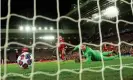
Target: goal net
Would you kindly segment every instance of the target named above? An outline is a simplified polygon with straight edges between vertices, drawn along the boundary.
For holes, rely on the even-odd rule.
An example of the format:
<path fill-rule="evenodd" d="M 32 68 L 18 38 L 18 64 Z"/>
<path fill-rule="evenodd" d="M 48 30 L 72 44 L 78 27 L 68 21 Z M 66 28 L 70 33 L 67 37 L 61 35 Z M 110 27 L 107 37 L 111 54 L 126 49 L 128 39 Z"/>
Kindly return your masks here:
<path fill-rule="evenodd" d="M 57 8 L 57 18 L 55 19 L 50 18 L 43 16 L 37 15 L 36 10 L 37 12 L 36 4 L 36 0 L 34 0 L 34 16 L 31 18 L 24 16 L 16 14 L 11 13 L 11 1 L 13 0 L 8 0 L 8 12 L 6 16 L 4 16 L 0 17 L 0 20 L 6 20 L 6 32 L 5 45 L 0 47 L 2 48 L 0 49 L 4 49 L 4 64 L 2 65 L 0 65 L 0 73 L 2 73 L 2 67 L 4 67 L 4 74 L 1 74 L 0 78 L 3 80 L 7 78 L 6 77 L 13 75 L 14 76 L 19 76 L 25 78 L 29 78 L 30 80 L 34 80 L 33 76 L 36 74 L 42 74 L 52 76 L 56 75 L 57 76 L 57 80 L 62 80 L 58 77 L 60 77 L 60 73 L 64 71 L 71 72 L 76 73 L 74 74 L 79 74 L 79 80 L 82 80 L 82 73 L 85 71 L 89 71 L 96 72 L 98 71 L 87 68 L 83 68 L 83 62 L 80 62 L 80 67 L 78 70 L 78 72 L 75 71 L 70 69 L 61 69 L 60 66 L 59 52 L 57 47 L 58 47 L 59 44 L 63 44 L 61 43 L 59 43 L 59 39 L 57 41 L 57 45 L 55 46 L 45 43 L 41 42 L 36 42 L 36 32 L 33 31 L 33 42 L 32 46 L 27 45 L 25 44 L 14 42 L 9 42 L 9 26 L 10 18 L 13 16 L 19 17 L 28 20 L 32 20 L 32 24 L 34 28 L 35 24 L 35 22 L 37 18 L 42 18 L 51 21 L 56 21 L 57 31 L 57 38 L 59 38 L 59 25 L 60 27 L 59 23 L 61 19 L 68 19 L 74 22 L 77 22 L 78 24 L 78 29 L 80 45 L 84 44 L 93 46 L 100 47 L 100 51 L 102 52 L 102 48 L 103 44 L 108 44 L 116 46 L 118 46 L 119 57 L 120 63 L 119 68 L 113 68 L 110 66 L 105 66 L 105 64 L 103 59 L 103 57 L 101 61 L 102 63 L 101 70 L 99 70 L 102 74 L 101 73 L 102 79 L 103 80 L 105 80 L 105 76 L 104 72 L 105 68 L 110 68 L 108 69 L 116 70 L 120 71 L 120 80 L 123 80 L 122 69 L 125 67 L 129 68 L 133 68 L 133 67 L 127 65 L 123 65 L 123 63 L 121 55 L 121 44 L 123 43 L 128 45 L 133 46 L 133 44 L 126 42 L 121 40 L 120 35 L 119 27 L 119 23 L 122 22 L 129 24 L 133 24 L 133 22 L 128 21 L 119 19 L 119 11 L 117 7 L 118 7 L 117 3 L 122 3 L 126 4 L 130 6 L 132 13 L 132 17 L 133 15 L 133 0 L 107 0 L 114 5 L 109 8 L 105 9 L 106 10 L 101 9 L 100 0 L 89 0 L 84 3 L 85 4 L 80 4 L 80 0 L 77 0 L 77 8 L 74 10 L 77 10 L 78 13 L 77 18 L 78 16 L 78 20 L 72 18 L 67 16 L 60 16 L 60 12 L 59 8 L 60 4 L 59 5 L 59 0 L 56 0 Z M 35 56 L 34 55 L 34 49 L 37 44 L 41 44 L 49 46 L 53 48 L 57 48 L 56 53 L 57 57 L 57 61 L 58 67 L 57 71 L 55 74 L 51 74 L 46 72 L 35 72 L 34 68 L 34 58 L 33 60 L 32 66 L 31 73 L 28 77 L 23 75 L 24 74 L 12 73 L 7 73 L 7 61 L 6 63 L 7 51 L 8 45 L 12 45 L 10 44 L 15 44 L 30 48 L 32 48 L 33 59 Z M 98 24 L 98 28 L 100 39 L 100 43 L 99 45 L 95 44 L 87 43 L 82 42 L 82 35 L 81 24 L 80 26 L 81 21 L 91 22 L 96 23 Z M 101 27 L 101 25 L 102 21 L 109 22 L 107 23 L 115 24 L 117 36 L 118 36 L 118 43 L 114 44 L 114 43 L 107 42 L 103 42 Z M 98 13 L 92 15 L 92 17 L 88 18 L 83 18 L 81 14 L 81 8 L 86 4 L 90 2 L 95 2 L 96 4 L 94 5 L 97 5 Z M 82 59 L 81 48 L 80 50 L 79 48 L 79 53 L 81 61 Z M 73 45 L 68 43 L 63 43 L 70 46 L 74 47 L 77 45 Z M 112 21 L 112 18 L 116 20 Z M 1 55 L 0 53 L 0 57 L 1 59 Z M 108 27 L 107 25 L 106 27 Z"/>

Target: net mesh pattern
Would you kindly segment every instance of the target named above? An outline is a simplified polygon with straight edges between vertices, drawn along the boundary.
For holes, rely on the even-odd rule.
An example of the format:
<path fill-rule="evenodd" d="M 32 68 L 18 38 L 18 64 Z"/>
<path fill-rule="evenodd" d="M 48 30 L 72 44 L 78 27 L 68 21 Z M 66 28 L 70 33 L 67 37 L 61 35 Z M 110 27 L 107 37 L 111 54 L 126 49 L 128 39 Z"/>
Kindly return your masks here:
<path fill-rule="evenodd" d="M 118 27 L 118 23 L 120 22 L 124 22 L 129 24 L 133 24 L 133 22 L 126 21 L 124 20 L 120 20 L 117 15 L 116 17 L 116 21 L 114 22 L 110 20 L 106 20 L 99 17 L 99 20 L 97 21 L 95 21 L 91 19 L 85 18 L 81 18 L 80 5 L 80 1 L 78 0 L 77 1 L 78 19 L 79 20 L 76 20 L 70 17 L 64 16 L 60 16 L 59 4 L 59 0 L 56 0 L 57 8 L 57 17 L 58 18 L 54 19 L 47 17 L 39 15 L 36 14 L 36 9 L 37 11 L 36 4 L 36 0 L 34 0 L 34 14 L 33 18 L 31 18 L 24 16 L 16 14 L 12 14 L 11 11 L 11 0 L 8 0 L 8 12 L 7 16 L 3 17 L 0 18 L 0 20 L 4 20 L 7 19 L 6 24 L 6 34 L 5 45 L 3 46 L 1 46 L 1 50 L 3 47 L 4 51 L 4 73 L 3 77 L 2 74 L 0 77 L 3 79 L 7 78 L 6 77 L 11 75 L 18 76 L 25 78 L 30 78 L 30 80 L 34 80 L 33 77 L 36 74 L 42 74 L 50 76 L 54 76 L 57 75 L 57 80 L 59 80 L 60 73 L 64 71 L 71 72 L 77 74 L 79 74 L 79 80 L 82 80 L 82 72 L 84 71 L 101 72 L 102 72 L 102 79 L 105 80 L 104 70 L 107 68 L 114 70 L 119 70 L 120 72 L 120 79 L 123 80 L 122 73 L 122 69 L 125 67 L 129 68 L 133 68 L 133 67 L 127 65 L 131 65 L 129 64 L 122 64 L 122 60 L 120 46 L 123 43 L 133 46 L 133 44 L 128 43 L 123 41 L 121 41 L 120 36 L 119 28 Z M 40 42 L 36 42 L 35 39 L 36 39 L 35 32 L 33 32 L 33 44 L 31 46 L 24 44 L 16 42 L 8 42 L 9 36 L 9 24 L 11 16 L 14 16 L 22 18 L 27 20 L 31 20 L 33 21 L 32 23 L 33 27 L 35 26 L 35 22 L 37 18 L 42 18 L 51 21 L 56 21 L 57 31 L 57 37 L 59 38 L 59 23 L 62 18 L 65 18 L 73 21 L 74 22 L 78 22 L 78 29 L 79 33 L 80 45 L 82 45 L 83 44 L 82 39 L 81 31 L 81 27 L 80 22 L 83 20 L 89 21 L 91 22 L 98 23 L 99 27 L 100 41 L 100 45 L 92 44 L 88 43 L 84 43 L 84 44 L 88 45 L 92 45 L 98 47 L 100 47 L 100 51 L 102 51 L 102 45 L 105 44 L 110 44 L 116 46 L 118 46 L 120 65 L 113 65 L 116 66 L 120 66 L 120 68 L 114 68 L 111 66 L 106 66 L 104 65 L 103 56 L 102 59 L 102 66 L 95 67 L 89 68 L 83 68 L 83 65 L 81 61 L 80 63 L 80 67 L 79 72 L 75 71 L 76 69 L 71 70 L 69 69 L 60 69 L 60 63 L 59 59 L 58 48 L 57 48 L 59 44 L 63 44 L 61 43 L 59 43 L 59 39 L 58 40 L 57 46 L 54 46 L 46 43 Z M 30 77 L 29 75 L 28 77 L 21 74 L 15 73 L 7 73 L 7 66 L 6 59 L 7 55 L 6 52 L 8 45 L 12 45 L 10 44 L 15 44 L 30 48 L 32 48 L 33 59 L 34 57 L 34 49 L 37 44 L 41 44 L 46 45 L 50 47 L 56 48 L 57 53 L 56 51 L 57 58 L 58 68 L 57 72 L 52 74 L 47 72 L 43 72 L 39 71 L 35 72 L 34 69 L 34 58 L 33 61 Z M 104 21 L 117 25 L 116 26 L 117 33 L 118 39 L 118 44 L 114 44 L 106 42 L 103 42 L 102 38 L 101 27 L 101 22 Z M 133 15 L 133 0 L 131 0 L 131 2 L 130 3 L 125 0 L 120 0 L 123 2 L 131 6 L 132 13 Z M 100 3 L 98 2 L 101 0 L 93 0 L 97 2 L 98 12 L 99 15 L 101 15 Z M 70 46 L 74 47 L 76 46 L 68 43 L 63 43 Z M 94 70 L 94 68 L 100 68 L 98 67 L 102 67 L 101 70 Z M 79 49 L 80 56 L 80 60 L 82 58 L 81 55 L 81 49 Z M 114 1 L 116 8 L 117 6 L 117 0 Z M 0 72 L 1 74 L 1 69 Z"/>

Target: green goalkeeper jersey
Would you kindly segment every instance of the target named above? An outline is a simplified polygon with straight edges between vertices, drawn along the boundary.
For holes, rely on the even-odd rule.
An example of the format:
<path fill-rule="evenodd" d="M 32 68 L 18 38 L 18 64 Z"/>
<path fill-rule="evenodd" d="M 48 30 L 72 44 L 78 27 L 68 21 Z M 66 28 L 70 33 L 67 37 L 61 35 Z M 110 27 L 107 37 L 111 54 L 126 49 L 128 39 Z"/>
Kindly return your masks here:
<path fill-rule="evenodd" d="M 102 58 L 101 56 L 103 56 L 103 60 L 111 60 L 114 59 L 116 56 L 111 56 L 111 57 L 104 57 L 112 53 L 112 51 L 109 51 L 109 52 L 103 52 L 103 53 L 98 50 L 94 50 L 87 46 L 86 46 L 86 49 L 85 50 L 82 50 L 83 55 L 86 57 L 88 63 L 89 62 L 93 60 L 93 61 L 100 61 Z M 74 51 L 79 49 L 79 45 L 74 48 Z M 101 55 L 102 54 L 102 55 Z"/>

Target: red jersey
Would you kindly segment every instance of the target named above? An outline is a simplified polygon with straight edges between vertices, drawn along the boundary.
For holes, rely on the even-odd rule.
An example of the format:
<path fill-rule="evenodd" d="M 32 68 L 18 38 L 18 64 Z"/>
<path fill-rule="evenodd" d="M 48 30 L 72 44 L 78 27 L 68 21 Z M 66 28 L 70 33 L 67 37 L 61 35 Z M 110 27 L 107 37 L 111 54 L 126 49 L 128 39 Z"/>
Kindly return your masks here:
<path fill-rule="evenodd" d="M 60 44 L 61 42 L 62 44 L 61 43 L 59 47 L 58 46 L 59 51 L 61 51 L 65 48 L 65 44 L 64 43 L 63 45 L 64 40 L 61 36 L 59 39 Z"/>
<path fill-rule="evenodd" d="M 106 43 L 103 47 L 103 51 L 108 51 L 108 49 L 106 45 Z"/>
<path fill-rule="evenodd" d="M 114 50 L 114 46 L 112 45 L 110 45 L 109 49 L 110 51 Z"/>

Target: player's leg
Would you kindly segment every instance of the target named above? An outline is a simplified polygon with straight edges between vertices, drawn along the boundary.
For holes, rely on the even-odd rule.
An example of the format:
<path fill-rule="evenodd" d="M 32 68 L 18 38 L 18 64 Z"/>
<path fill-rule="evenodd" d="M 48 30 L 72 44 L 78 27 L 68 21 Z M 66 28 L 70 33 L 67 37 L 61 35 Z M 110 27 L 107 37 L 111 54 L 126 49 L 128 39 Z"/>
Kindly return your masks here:
<path fill-rule="evenodd" d="M 64 61 L 65 59 L 65 49 L 66 48 L 62 47 L 60 49 L 60 59 Z"/>
<path fill-rule="evenodd" d="M 109 56 L 107 55 L 112 54 L 112 51 L 107 51 L 109 52 L 103 52 L 102 55 L 105 56 Z"/>
<path fill-rule="evenodd" d="M 114 56 L 110 56 L 110 57 L 103 56 L 103 60 L 105 61 L 112 60 L 118 57 L 118 55 Z"/>
<path fill-rule="evenodd" d="M 61 55 L 61 59 L 64 60 L 65 60 L 65 49 L 62 49 L 61 53 L 62 51 Z"/>
<path fill-rule="evenodd" d="M 61 45 L 59 48 L 58 46 L 59 56 L 60 60 L 62 60 L 61 55 L 62 57 L 62 50 Z"/>

